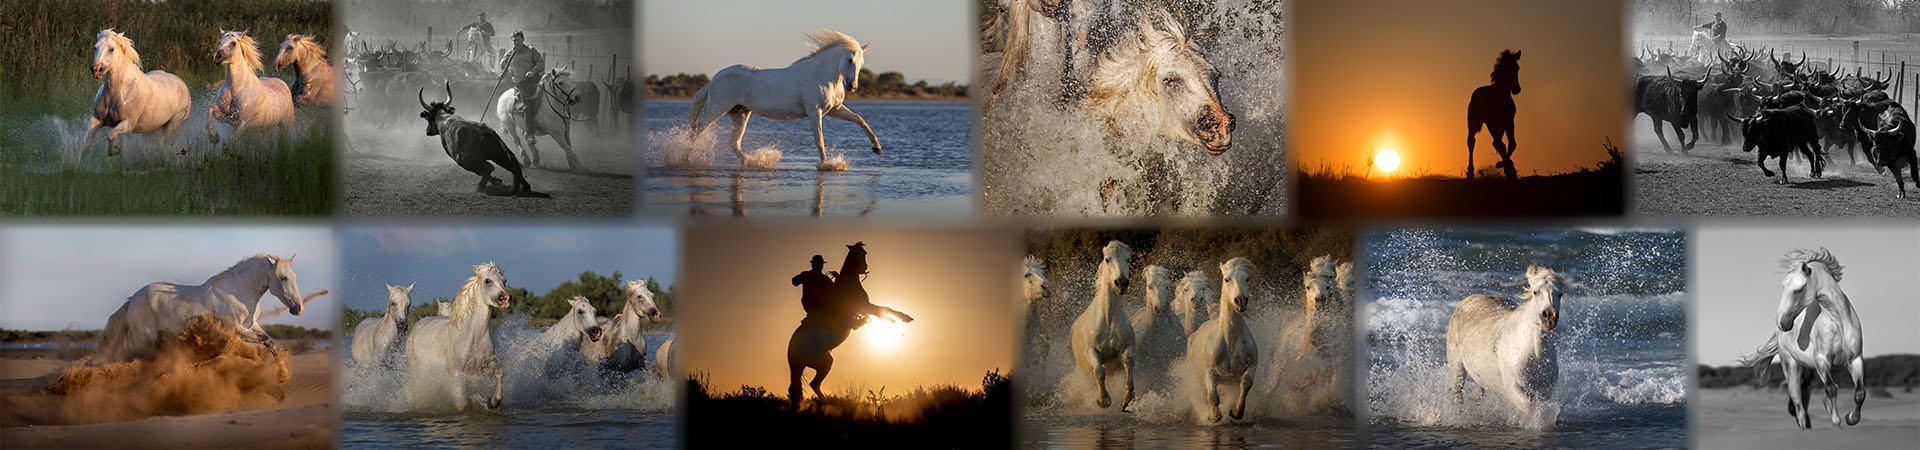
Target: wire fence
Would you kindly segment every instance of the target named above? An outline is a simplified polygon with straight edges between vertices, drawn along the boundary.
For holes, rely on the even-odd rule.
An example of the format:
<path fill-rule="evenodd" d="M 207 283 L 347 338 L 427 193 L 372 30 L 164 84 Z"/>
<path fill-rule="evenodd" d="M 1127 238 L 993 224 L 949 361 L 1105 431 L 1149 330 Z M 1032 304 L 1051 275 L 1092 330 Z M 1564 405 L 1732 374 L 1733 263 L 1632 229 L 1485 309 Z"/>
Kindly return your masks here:
<path fill-rule="evenodd" d="M 573 35 L 556 35 L 529 33 L 526 37 L 526 44 L 538 50 L 549 68 L 567 68 L 596 82 L 611 84 L 621 77 L 631 79 L 635 59 L 631 53 L 631 46 L 598 39 L 577 38 Z M 455 35 L 452 30 L 437 30 L 430 27 L 426 33 L 371 36 L 363 40 L 366 46 L 375 50 L 384 49 L 391 42 L 400 48 L 421 51 L 445 51 L 451 46 L 450 59 L 465 59 L 467 52 L 466 40 Z M 493 43 L 495 52 L 492 58 L 499 58 L 512 46 L 511 39 L 505 36 L 496 36 Z M 485 65 L 490 68 L 500 61 L 490 60 Z"/>
<path fill-rule="evenodd" d="M 1802 42 L 1786 42 L 1778 43 L 1733 41 L 1749 50 L 1765 54 L 1771 49 L 1776 57 L 1797 62 L 1804 57 L 1808 65 L 1807 70 L 1827 70 L 1837 74 L 1850 74 L 1877 79 L 1891 78 L 1891 85 L 1887 90 L 1890 97 L 1906 106 L 1920 105 L 1920 51 L 1910 50 L 1910 44 L 1875 41 L 1835 39 L 1818 43 Z M 1671 39 L 1652 38 L 1640 40 L 1639 50 L 1664 50 L 1679 54 L 1688 53 L 1691 43 L 1690 39 Z"/>

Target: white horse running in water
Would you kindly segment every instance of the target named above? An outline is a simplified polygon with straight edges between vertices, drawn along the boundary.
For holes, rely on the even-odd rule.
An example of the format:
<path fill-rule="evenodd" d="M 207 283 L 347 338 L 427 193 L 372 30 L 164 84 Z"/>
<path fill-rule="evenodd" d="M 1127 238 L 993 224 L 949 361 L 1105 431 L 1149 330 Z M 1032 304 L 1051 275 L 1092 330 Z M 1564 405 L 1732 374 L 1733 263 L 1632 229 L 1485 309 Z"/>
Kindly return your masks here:
<path fill-rule="evenodd" d="M 661 313 L 654 300 L 652 291 L 647 288 L 647 280 L 627 280 L 624 290 L 626 298 L 620 313 L 609 320 L 608 336 L 597 343 L 586 344 L 583 348 L 583 356 L 587 364 L 604 368 L 611 371 L 625 373 L 645 367 L 646 344 L 643 335 L 642 320 L 657 323 L 661 320 Z"/>
<path fill-rule="evenodd" d="M 291 93 L 295 103 L 302 106 L 331 107 L 338 101 L 338 92 L 334 78 L 335 73 L 328 61 L 325 49 L 315 41 L 312 35 L 289 34 L 280 46 L 273 64 L 274 71 L 280 71 L 287 66 L 292 66 L 295 78 Z"/>
<path fill-rule="evenodd" d="M 1051 286 L 1046 276 L 1046 265 L 1044 261 L 1034 256 L 1030 255 L 1023 260 L 1022 283 L 1024 305 L 1026 309 L 1026 316 L 1031 320 L 1040 301 L 1051 296 Z"/>
<path fill-rule="evenodd" d="M 246 35 L 245 31 L 223 31 L 213 53 L 213 61 L 226 67 L 226 79 L 217 90 L 213 101 L 208 108 L 209 118 L 206 127 L 209 136 L 217 142 L 221 139 L 214 123 L 223 123 L 233 127 L 234 134 L 258 129 L 278 126 L 284 130 L 292 128 L 294 118 L 293 94 L 288 85 L 278 78 L 261 76 L 262 56 L 254 39 Z"/>
<path fill-rule="evenodd" d="M 1174 292 L 1173 282 L 1170 277 L 1171 271 L 1157 265 L 1148 265 L 1141 270 L 1142 278 L 1147 282 L 1140 306 L 1129 310 L 1129 318 L 1132 323 L 1136 337 L 1145 339 L 1158 326 L 1169 326 L 1169 321 L 1173 319 L 1170 307 Z"/>
<path fill-rule="evenodd" d="M 123 362 L 152 355 L 160 343 L 186 331 L 188 322 L 196 316 L 208 315 L 232 322 L 239 328 L 251 332 L 250 340 L 271 346 L 271 339 L 258 323 L 259 299 L 270 292 L 283 303 L 293 315 L 300 315 L 306 302 L 328 292 L 324 290 L 302 298 L 292 266 L 293 257 L 281 258 L 263 253 L 242 260 L 196 287 L 171 283 L 152 283 L 140 289 L 118 310 L 111 315 L 101 337 L 98 356 L 106 362 Z"/>
<path fill-rule="evenodd" d="M 710 82 L 696 92 L 689 115 L 689 141 L 693 142 L 723 114 L 732 118 L 735 126 L 731 141 L 732 149 L 745 167 L 749 159 L 740 146 L 747 122 L 755 114 L 778 120 L 808 118 L 811 122 L 823 168 L 827 160 L 822 117 L 832 117 L 856 123 L 868 134 L 874 154 L 882 154 L 882 147 L 871 128 L 862 117 L 844 105 L 846 95 L 858 89 L 858 74 L 864 63 L 864 53 L 871 44 L 862 45 L 853 38 L 833 30 L 821 30 L 808 35 L 813 45 L 812 53 L 785 68 L 767 69 L 743 65 L 729 66 L 716 73 Z"/>
<path fill-rule="evenodd" d="M 1222 286 L 1217 318 L 1204 323 L 1190 338 L 1187 350 L 1188 359 L 1203 376 L 1209 403 L 1210 422 L 1221 421 L 1218 386 L 1230 382 L 1237 383 L 1240 395 L 1229 415 L 1234 419 L 1242 419 L 1258 360 L 1257 345 L 1243 315 L 1246 311 L 1246 305 L 1251 299 L 1248 290 L 1253 264 L 1245 258 L 1237 257 L 1221 264 Z"/>
<path fill-rule="evenodd" d="M 585 297 L 576 295 L 568 299 L 570 309 L 552 325 L 543 331 L 538 340 L 538 345 L 533 351 L 545 360 L 547 369 L 558 371 L 568 371 L 579 364 L 578 359 L 570 358 L 546 359 L 549 355 L 567 356 L 581 352 L 599 342 L 604 341 L 605 329 L 600 323 L 596 310 Z"/>
<path fill-rule="evenodd" d="M 455 379 L 450 385 L 457 409 L 464 411 L 467 404 L 465 377 L 469 375 L 491 375 L 496 387 L 487 404 L 488 408 L 497 408 L 502 400 L 503 374 L 494 357 L 494 342 L 488 328 L 489 307 L 503 310 L 510 306 L 511 300 L 505 288 L 504 272 L 491 262 L 472 267 L 473 275 L 465 280 L 453 301 L 451 315 L 423 318 L 415 324 L 413 332 L 408 336 L 405 352 L 410 370 L 429 371 L 444 371 Z"/>
<path fill-rule="evenodd" d="M 408 330 L 407 311 L 411 304 L 410 295 L 413 285 L 398 286 L 386 285 L 389 295 L 384 317 L 363 319 L 353 330 L 354 334 L 350 350 L 356 364 L 363 366 L 374 364 L 384 364 L 393 346 L 403 340 Z"/>
<path fill-rule="evenodd" d="M 1558 380 L 1556 328 L 1561 297 L 1560 286 L 1566 282 L 1565 277 L 1546 267 L 1529 266 L 1526 272 L 1528 289 L 1517 297 L 1527 302 L 1518 306 L 1509 298 L 1478 294 L 1469 296 L 1456 306 L 1447 328 L 1447 369 L 1450 378 L 1448 393 L 1456 398 L 1464 396 L 1464 385 L 1469 376 L 1480 387 L 1479 396 L 1491 390 L 1505 399 L 1526 416 L 1533 416 L 1539 403 L 1549 399 Z"/>
<path fill-rule="evenodd" d="M 1324 255 L 1315 258 L 1309 264 L 1308 271 L 1303 275 L 1302 282 L 1303 291 L 1302 302 L 1306 327 L 1302 330 L 1296 355 L 1305 355 L 1313 349 L 1312 326 L 1320 303 L 1340 294 L 1337 278 L 1338 265 L 1331 256 Z"/>
<path fill-rule="evenodd" d="M 132 41 L 120 33 L 108 29 L 98 32 L 91 71 L 94 78 L 105 80 L 97 91 L 88 127 L 81 149 L 83 154 L 89 146 L 95 130 L 101 127 L 109 127 L 107 150 L 109 156 L 120 154 L 115 142 L 121 134 L 163 131 L 163 139 L 170 143 L 173 133 L 187 121 L 191 97 L 186 85 L 175 75 L 159 70 L 141 73 L 139 53 L 134 49 Z"/>
<path fill-rule="evenodd" d="M 1125 308 L 1119 299 L 1128 289 L 1131 249 L 1125 244 L 1114 239 L 1102 249 L 1102 261 L 1097 270 L 1094 298 L 1084 313 L 1078 317 L 1070 330 L 1070 348 L 1079 367 L 1090 371 L 1097 382 L 1099 393 L 1097 407 L 1106 408 L 1112 403 L 1106 388 L 1106 379 L 1111 369 L 1125 372 L 1125 395 L 1121 403 L 1121 412 L 1127 412 L 1133 398 L 1134 332 Z"/>
<path fill-rule="evenodd" d="M 656 352 L 655 359 L 655 363 L 652 369 L 657 376 L 664 379 L 671 379 L 677 372 L 679 367 L 674 350 L 675 338 L 671 337 L 664 341 Z"/>
<path fill-rule="evenodd" d="M 1184 335 L 1190 336 L 1206 318 L 1214 313 L 1213 308 L 1218 295 L 1211 285 L 1205 272 L 1200 270 L 1188 271 L 1176 284 L 1174 298 L 1170 308 L 1180 320 Z"/>
<path fill-rule="evenodd" d="M 1782 282 L 1783 288 L 1776 315 L 1776 329 L 1756 354 L 1743 357 L 1740 364 L 1750 366 L 1778 363 L 1786 376 L 1784 383 L 1789 396 L 1788 409 L 1799 427 L 1811 428 L 1811 412 L 1807 407 L 1809 393 L 1807 389 L 1813 381 L 1804 371 L 1811 368 L 1825 390 L 1827 407 L 1834 425 L 1840 427 L 1842 418 L 1835 406 L 1838 387 L 1830 375 L 1833 368 L 1843 368 L 1850 374 L 1854 387 L 1854 411 L 1845 415 L 1846 426 L 1857 425 L 1861 418 L 1861 409 L 1867 396 L 1863 383 L 1863 334 L 1858 317 L 1847 296 L 1839 287 L 1843 268 L 1826 248 L 1817 251 L 1799 250 L 1788 253 L 1781 266 L 1789 272 Z"/>

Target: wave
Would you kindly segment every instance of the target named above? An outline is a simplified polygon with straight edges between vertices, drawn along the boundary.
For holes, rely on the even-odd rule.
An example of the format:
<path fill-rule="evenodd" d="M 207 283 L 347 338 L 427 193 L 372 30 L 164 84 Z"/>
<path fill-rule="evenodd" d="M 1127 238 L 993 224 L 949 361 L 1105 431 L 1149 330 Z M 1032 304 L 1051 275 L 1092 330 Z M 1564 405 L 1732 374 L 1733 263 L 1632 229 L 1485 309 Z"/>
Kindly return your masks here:
<path fill-rule="evenodd" d="M 528 410 L 557 408 L 634 410 L 652 412 L 671 412 L 676 399 L 674 384 L 645 370 L 623 373 L 603 373 L 597 368 L 586 366 L 577 348 L 567 348 L 540 340 L 541 329 L 529 325 L 523 316 L 507 317 L 491 330 L 495 343 L 495 360 L 503 371 L 503 410 Z M 395 355 L 395 368 L 344 360 L 342 399 L 347 411 L 387 413 L 416 412 L 451 412 L 454 408 L 446 387 L 449 383 L 464 382 L 471 397 L 491 395 L 492 377 L 472 376 L 457 381 L 444 372 L 406 370 L 403 355 Z M 649 353 L 672 335 L 646 335 Z M 475 409 L 470 398 L 469 409 Z"/>

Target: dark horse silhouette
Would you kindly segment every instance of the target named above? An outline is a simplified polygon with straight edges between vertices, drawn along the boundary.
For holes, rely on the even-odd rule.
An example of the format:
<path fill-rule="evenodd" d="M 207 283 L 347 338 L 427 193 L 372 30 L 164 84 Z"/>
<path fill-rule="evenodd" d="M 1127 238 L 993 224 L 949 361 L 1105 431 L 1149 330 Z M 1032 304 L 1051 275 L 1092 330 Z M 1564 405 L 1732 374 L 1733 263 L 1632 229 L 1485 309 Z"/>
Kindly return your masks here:
<path fill-rule="evenodd" d="M 1509 179 L 1518 178 L 1511 156 L 1517 145 L 1514 136 L 1514 117 L 1516 109 L 1511 96 L 1519 94 L 1521 89 L 1518 79 L 1520 50 L 1503 50 L 1490 73 L 1491 84 L 1474 89 L 1467 111 L 1468 134 L 1467 138 L 1468 152 L 1467 179 L 1476 176 L 1473 161 L 1475 136 L 1484 124 L 1493 138 L 1492 143 L 1501 160 L 1496 166 L 1502 168 Z"/>
<path fill-rule="evenodd" d="M 871 317 L 883 315 L 902 322 L 912 322 L 912 317 L 891 308 L 871 304 L 869 297 L 861 283 L 861 277 L 866 274 L 868 269 L 864 242 L 847 246 L 849 251 L 840 271 L 832 272 L 834 280 L 820 311 L 810 313 L 796 329 L 790 339 L 787 357 L 790 373 L 789 406 L 797 409 L 802 399 L 801 380 L 805 368 L 814 368 L 816 375 L 808 384 L 817 399 L 823 397 L 820 388 L 833 363 L 831 351 L 846 341 L 852 330 L 860 327 Z"/>

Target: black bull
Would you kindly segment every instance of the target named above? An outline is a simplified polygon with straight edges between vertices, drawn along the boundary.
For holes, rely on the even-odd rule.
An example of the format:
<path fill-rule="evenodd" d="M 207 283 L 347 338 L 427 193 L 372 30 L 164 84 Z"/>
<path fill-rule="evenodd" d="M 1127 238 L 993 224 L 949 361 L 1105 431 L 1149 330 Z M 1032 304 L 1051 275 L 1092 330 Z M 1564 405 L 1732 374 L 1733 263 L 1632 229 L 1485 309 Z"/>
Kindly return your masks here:
<path fill-rule="evenodd" d="M 482 177 L 475 189 L 485 192 L 488 185 L 500 185 L 500 180 L 491 176 L 495 164 L 512 174 L 512 196 L 548 197 L 547 195 L 535 192 L 524 178 L 521 165 L 496 132 L 485 124 L 469 121 L 454 115 L 455 108 L 450 105 L 452 98 L 451 86 L 447 86 L 448 101 L 429 103 L 424 100 L 424 87 L 416 94 L 423 110 L 420 116 L 428 122 L 426 135 L 439 137 L 444 150 L 460 167 Z"/>
<path fill-rule="evenodd" d="M 1891 171 L 1898 187 L 1897 198 L 1905 198 L 1905 182 L 1902 178 L 1901 169 L 1906 169 L 1920 188 L 1920 157 L 1916 157 L 1916 127 L 1906 110 L 1896 102 L 1884 101 L 1880 102 L 1856 104 L 1863 110 L 1857 110 L 1862 117 L 1872 109 L 1879 110 L 1877 115 L 1862 118 L 1864 122 L 1870 122 L 1874 124 L 1870 129 L 1862 125 L 1857 125 L 1861 140 L 1871 163 L 1875 165 L 1877 170 L 1884 168 Z"/>
<path fill-rule="evenodd" d="M 1801 151 L 1811 164 L 1811 176 L 1819 179 L 1823 162 L 1819 153 L 1817 119 L 1813 111 L 1801 106 L 1794 106 L 1789 108 L 1762 109 L 1749 118 L 1733 118 L 1742 122 L 1743 140 L 1742 152 L 1750 152 L 1757 148 L 1761 151 L 1755 161 L 1767 178 L 1775 175 L 1765 167 L 1766 158 L 1779 158 L 1781 183 L 1789 183 L 1786 171 L 1786 163 L 1789 155 L 1796 150 Z"/>
<path fill-rule="evenodd" d="M 1697 128 L 1692 140 L 1688 140 L 1685 129 L 1696 128 L 1699 94 L 1705 83 L 1705 77 L 1699 80 L 1675 77 L 1670 74 L 1663 76 L 1642 76 L 1636 81 L 1634 98 L 1635 116 L 1644 113 L 1652 119 L 1654 132 L 1666 150 L 1672 152 L 1662 130 L 1662 122 L 1670 123 L 1681 143 L 1683 152 L 1690 151 L 1699 137 Z"/>

